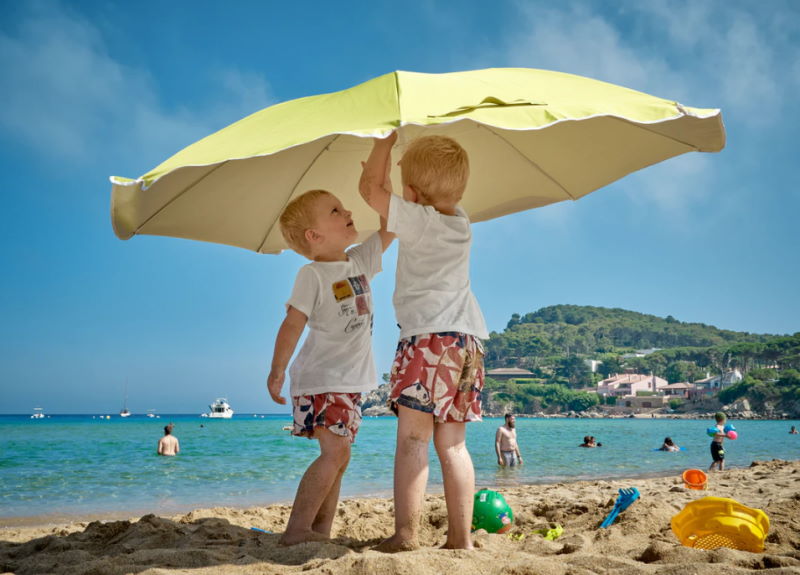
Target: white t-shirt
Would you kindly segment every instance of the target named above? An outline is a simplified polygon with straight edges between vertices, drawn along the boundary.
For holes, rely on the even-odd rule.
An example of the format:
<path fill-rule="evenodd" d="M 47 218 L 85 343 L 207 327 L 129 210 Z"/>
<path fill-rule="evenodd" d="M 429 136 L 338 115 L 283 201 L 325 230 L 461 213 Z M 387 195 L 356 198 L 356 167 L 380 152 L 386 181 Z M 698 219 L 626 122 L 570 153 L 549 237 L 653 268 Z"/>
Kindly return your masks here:
<path fill-rule="evenodd" d="M 390 199 L 387 230 L 396 234 L 399 242 L 395 292 L 393 298 L 401 339 L 420 334 L 454 331 L 469 334 L 485 340 L 489 337 L 481 310 L 470 288 L 469 261 L 472 236 L 468 216 L 459 206 L 453 216 L 441 214 L 431 206 L 423 206 L 406 200 L 393 194 Z"/>
<path fill-rule="evenodd" d="M 362 243 L 348 250 L 348 260 L 339 262 L 313 262 L 304 266 L 299 270 L 291 296 L 287 304 L 307 315 L 309 332 L 301 349 L 289 369 L 292 396 L 337 392 L 349 393 L 368 391 L 377 387 L 377 374 L 373 358 L 371 341 L 373 317 L 373 306 L 369 280 L 381 270 L 382 242 L 379 234 L 375 233 Z"/>

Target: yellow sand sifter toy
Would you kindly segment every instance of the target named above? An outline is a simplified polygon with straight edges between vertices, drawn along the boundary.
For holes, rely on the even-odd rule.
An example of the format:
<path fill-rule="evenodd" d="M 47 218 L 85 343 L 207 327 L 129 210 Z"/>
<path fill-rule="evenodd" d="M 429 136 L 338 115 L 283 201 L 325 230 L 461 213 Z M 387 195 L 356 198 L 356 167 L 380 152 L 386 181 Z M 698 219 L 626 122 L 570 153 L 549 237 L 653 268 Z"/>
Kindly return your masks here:
<path fill-rule="evenodd" d="M 769 517 L 761 510 L 747 507 L 732 499 L 715 497 L 705 497 L 689 503 L 671 520 L 672 530 L 683 545 L 699 549 L 713 549 L 724 547 L 753 552 L 763 552 L 764 542 L 769 530 Z"/>

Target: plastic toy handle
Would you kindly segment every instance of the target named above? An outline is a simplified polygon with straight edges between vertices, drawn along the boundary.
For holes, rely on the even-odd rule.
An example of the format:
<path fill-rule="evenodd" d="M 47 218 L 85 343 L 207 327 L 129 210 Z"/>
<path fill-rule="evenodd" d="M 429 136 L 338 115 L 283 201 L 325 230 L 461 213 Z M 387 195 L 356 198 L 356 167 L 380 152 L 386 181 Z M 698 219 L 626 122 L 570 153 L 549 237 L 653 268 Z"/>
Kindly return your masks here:
<path fill-rule="evenodd" d="M 612 524 L 618 514 L 628 508 L 640 495 L 638 489 L 634 487 L 634 488 L 619 489 L 619 495 L 612 510 L 600 525 L 600 528 L 605 528 Z"/>
<path fill-rule="evenodd" d="M 606 528 L 611 525 L 618 515 L 621 510 L 621 506 L 618 501 L 611 511 L 601 524 L 599 528 Z"/>

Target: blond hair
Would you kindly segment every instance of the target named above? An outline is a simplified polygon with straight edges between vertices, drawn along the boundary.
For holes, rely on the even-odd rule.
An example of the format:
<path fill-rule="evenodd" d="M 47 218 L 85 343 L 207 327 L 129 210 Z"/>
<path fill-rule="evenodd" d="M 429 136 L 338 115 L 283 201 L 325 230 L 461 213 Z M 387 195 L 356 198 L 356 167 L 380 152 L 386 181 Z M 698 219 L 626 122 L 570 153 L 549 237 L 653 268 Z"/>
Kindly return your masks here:
<path fill-rule="evenodd" d="M 326 191 L 320 189 L 307 191 L 290 202 L 284 209 L 279 219 L 279 226 L 283 237 L 291 249 L 304 256 L 310 257 L 310 247 L 304 233 L 316 224 L 314 208 L 318 200 L 325 195 L 333 195 Z"/>
<path fill-rule="evenodd" d="M 418 138 L 410 143 L 400 162 L 403 185 L 409 185 L 420 195 L 431 204 L 444 203 L 457 203 L 463 195 L 469 175 L 469 161 L 466 151 L 454 140 L 446 136 L 432 135 Z"/>

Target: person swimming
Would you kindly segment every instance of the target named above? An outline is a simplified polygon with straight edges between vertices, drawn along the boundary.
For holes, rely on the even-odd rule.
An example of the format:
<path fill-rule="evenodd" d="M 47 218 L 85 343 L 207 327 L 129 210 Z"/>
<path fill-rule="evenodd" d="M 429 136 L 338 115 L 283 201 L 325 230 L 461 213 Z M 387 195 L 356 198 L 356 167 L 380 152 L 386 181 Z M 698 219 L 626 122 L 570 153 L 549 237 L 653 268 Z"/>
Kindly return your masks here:
<path fill-rule="evenodd" d="M 672 452 L 680 450 L 680 447 L 676 445 L 673 441 L 671 437 L 665 437 L 664 441 L 660 449 L 660 450 L 664 451 L 668 451 Z"/>
<path fill-rule="evenodd" d="M 583 443 L 579 445 L 579 447 L 590 448 L 601 447 L 603 443 L 597 443 L 594 436 L 584 436 Z"/>

